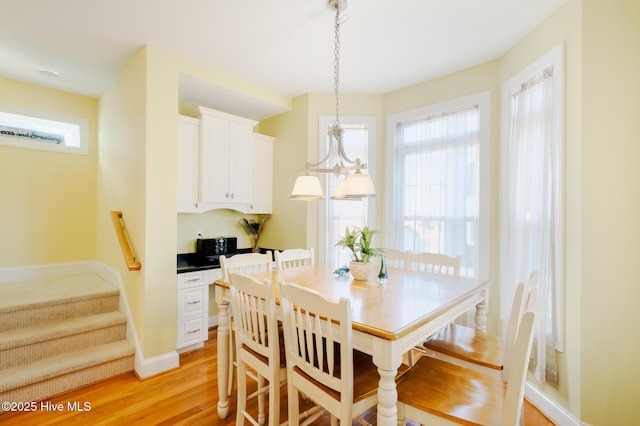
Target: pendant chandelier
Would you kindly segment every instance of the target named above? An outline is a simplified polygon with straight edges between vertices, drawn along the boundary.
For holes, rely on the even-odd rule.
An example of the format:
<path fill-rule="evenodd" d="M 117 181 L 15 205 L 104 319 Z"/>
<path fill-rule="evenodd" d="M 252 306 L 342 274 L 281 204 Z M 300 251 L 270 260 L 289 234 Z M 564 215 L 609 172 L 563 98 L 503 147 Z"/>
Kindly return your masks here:
<path fill-rule="evenodd" d="M 336 114 L 335 123 L 329 127 L 328 132 L 330 143 L 327 155 L 317 163 L 306 163 L 304 169 L 298 169 L 298 175 L 290 198 L 298 200 L 316 200 L 325 199 L 318 175 L 320 173 L 332 173 L 337 178 L 336 183 L 330 199 L 358 199 L 370 196 L 375 196 L 375 189 L 370 175 L 361 172 L 368 167 L 358 159 L 352 160 L 346 155 L 343 143 L 343 137 L 344 129 L 340 126 L 339 115 L 339 80 L 340 16 L 340 12 L 346 8 L 347 0 L 329 0 L 329 6 L 335 10 L 334 69 L 334 90 L 336 106 Z M 331 167 L 324 166 L 333 156 L 334 150 L 337 150 L 337 163 Z"/>

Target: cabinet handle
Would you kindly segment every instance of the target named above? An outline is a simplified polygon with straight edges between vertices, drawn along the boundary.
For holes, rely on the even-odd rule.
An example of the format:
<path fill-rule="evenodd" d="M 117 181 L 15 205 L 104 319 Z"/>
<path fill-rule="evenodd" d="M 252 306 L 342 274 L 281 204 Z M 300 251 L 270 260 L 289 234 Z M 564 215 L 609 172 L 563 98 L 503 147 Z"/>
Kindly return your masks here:
<path fill-rule="evenodd" d="M 193 334 L 198 333 L 200 332 L 200 328 L 199 328 L 195 330 L 187 331 L 188 334 Z"/>
<path fill-rule="evenodd" d="M 186 303 L 189 305 L 199 304 L 201 301 L 197 300 L 199 301 L 194 301 Z"/>
<path fill-rule="evenodd" d="M 230 198 L 233 199 L 234 198 L 234 194 L 232 193 L 231 192 Z"/>
<path fill-rule="evenodd" d="M 229 193 L 225 193 L 225 198 L 229 198 Z"/>
<path fill-rule="evenodd" d="M 196 277 L 194 278 L 190 278 L 186 279 L 186 282 L 189 283 L 198 282 L 202 279 L 200 277 Z"/>

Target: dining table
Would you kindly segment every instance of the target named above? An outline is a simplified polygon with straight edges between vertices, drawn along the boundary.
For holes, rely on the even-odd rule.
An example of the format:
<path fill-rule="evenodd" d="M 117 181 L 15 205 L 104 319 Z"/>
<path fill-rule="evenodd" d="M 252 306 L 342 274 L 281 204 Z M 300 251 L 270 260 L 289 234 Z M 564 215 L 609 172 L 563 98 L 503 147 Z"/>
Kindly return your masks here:
<path fill-rule="evenodd" d="M 397 393 L 395 377 L 406 353 L 443 327 L 475 306 L 475 328 L 486 332 L 488 289 L 490 285 L 489 280 L 464 277 L 452 277 L 420 271 L 388 268 L 388 278 L 380 280 L 376 271 L 367 281 L 354 280 L 350 274 L 336 274 L 333 268 L 324 264 L 313 265 L 253 274 L 257 279 L 272 280 L 278 302 L 277 285 L 278 280 L 295 283 L 316 291 L 330 299 L 336 300 L 342 297 L 350 299 L 352 314 L 352 340 L 354 349 L 371 355 L 379 373 L 377 416 L 377 425 L 390 426 L 397 424 Z M 229 414 L 229 399 L 227 393 L 229 377 L 230 296 L 229 283 L 223 278 L 214 281 L 215 299 L 219 309 L 217 334 L 218 380 L 219 399 L 217 405 L 218 416 L 223 420 Z M 278 304 L 277 315 L 281 315 Z"/>

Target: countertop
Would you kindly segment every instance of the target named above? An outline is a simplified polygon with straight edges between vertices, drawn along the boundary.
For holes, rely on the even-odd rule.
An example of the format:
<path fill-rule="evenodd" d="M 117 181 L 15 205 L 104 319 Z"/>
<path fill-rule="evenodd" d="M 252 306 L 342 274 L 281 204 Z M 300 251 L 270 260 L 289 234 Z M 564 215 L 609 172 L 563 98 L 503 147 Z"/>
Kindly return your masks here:
<path fill-rule="evenodd" d="M 177 255 L 177 274 L 212 269 L 217 269 L 221 267 L 218 259 L 209 259 L 197 253 L 183 253 Z M 230 254 L 227 256 L 232 256 L 233 254 L 250 253 L 252 249 L 250 247 L 245 249 L 238 249 L 236 253 Z M 261 248 L 260 253 L 266 253 L 270 250 L 273 254 L 274 249 Z"/>

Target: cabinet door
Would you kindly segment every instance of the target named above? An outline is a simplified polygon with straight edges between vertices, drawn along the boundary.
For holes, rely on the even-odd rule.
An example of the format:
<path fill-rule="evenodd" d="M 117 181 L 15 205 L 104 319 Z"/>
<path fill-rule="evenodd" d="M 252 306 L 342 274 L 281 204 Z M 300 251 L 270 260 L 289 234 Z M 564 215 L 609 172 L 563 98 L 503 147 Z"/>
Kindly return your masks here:
<path fill-rule="evenodd" d="M 179 116 L 178 121 L 178 151 L 177 155 L 178 159 L 177 188 L 177 212 L 193 212 L 197 211 L 198 194 L 198 175 L 199 163 L 198 158 L 200 131 L 199 120 L 189 117 Z"/>
<path fill-rule="evenodd" d="M 229 121 L 229 139 L 228 143 L 229 163 L 228 176 L 229 188 L 229 202 L 247 204 L 251 201 L 252 163 L 253 154 L 252 153 L 252 127 L 244 123 Z"/>
<path fill-rule="evenodd" d="M 274 138 L 269 136 L 253 133 L 252 148 L 253 158 L 252 199 L 250 205 L 249 213 L 264 214 L 272 214 L 273 180 L 273 150 Z"/>
<path fill-rule="evenodd" d="M 229 126 L 227 120 L 210 115 L 203 115 L 201 121 L 200 162 L 200 201 L 205 202 L 221 203 L 228 202 L 230 193 L 229 188 L 229 171 L 232 166 L 229 163 Z"/>

